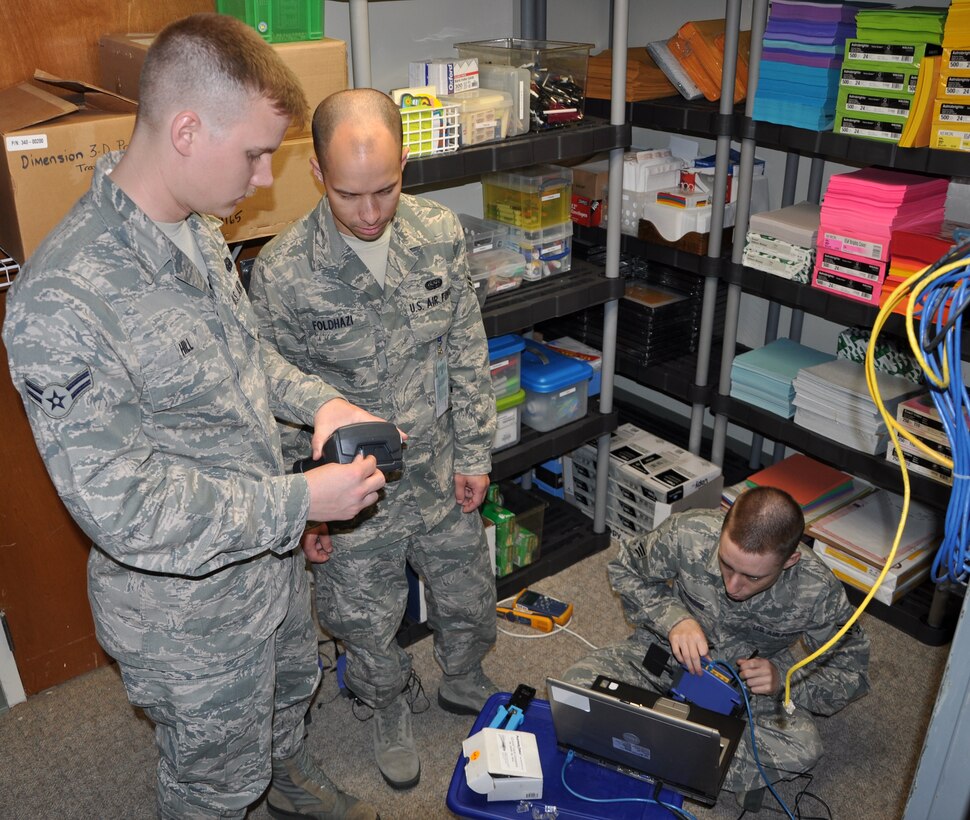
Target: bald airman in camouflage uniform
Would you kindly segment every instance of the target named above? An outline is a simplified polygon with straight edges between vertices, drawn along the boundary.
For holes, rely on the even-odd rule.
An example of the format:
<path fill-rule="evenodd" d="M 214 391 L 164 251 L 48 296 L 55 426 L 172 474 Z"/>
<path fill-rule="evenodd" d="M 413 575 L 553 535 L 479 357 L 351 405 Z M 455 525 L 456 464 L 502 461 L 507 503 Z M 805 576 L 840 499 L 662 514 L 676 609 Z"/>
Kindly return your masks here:
<path fill-rule="evenodd" d="M 477 509 L 487 488 L 496 412 L 484 328 L 467 266 L 463 234 L 455 214 L 433 201 L 401 194 L 403 161 L 400 113 L 388 96 L 366 88 L 331 95 L 314 113 L 315 173 L 328 191 L 314 210 L 264 247 L 253 269 L 250 293 L 263 335 L 295 366 L 324 378 L 355 404 L 395 423 L 407 435 L 401 479 L 387 482 L 382 500 L 353 522 L 329 525 L 329 543 L 305 545 L 308 556 L 330 559 L 315 566 L 317 612 L 323 626 L 346 644 L 346 682 L 355 695 L 374 709 L 375 755 L 384 779 L 396 789 L 417 784 L 421 768 L 412 735 L 406 689 L 411 671 L 410 658 L 395 642 L 409 595 L 404 563 L 408 560 L 426 583 L 429 624 L 434 631 L 435 654 L 444 671 L 438 702 L 447 710 L 476 715 L 495 688 L 480 666 L 496 635 L 494 574 Z M 294 460 L 308 454 L 308 433 L 293 428 L 284 435 L 284 452 Z"/>
<path fill-rule="evenodd" d="M 288 475 L 274 414 L 315 427 L 316 451 L 336 426 L 375 417 L 350 405 L 318 377 L 305 376 L 260 342 L 255 318 L 216 220 L 200 213 L 230 214 L 250 188 L 271 184 L 270 158 L 292 120 L 304 116 L 306 101 L 298 82 L 255 31 L 231 17 L 208 14 L 175 22 L 156 37 L 142 71 L 142 103 L 129 149 L 99 161 L 89 190 L 32 256 L 10 290 L 3 333 L 14 383 L 22 397 L 39 450 L 61 499 L 93 543 L 88 564 L 89 593 L 98 640 L 117 661 L 130 700 L 156 724 L 158 816 L 165 818 L 241 818 L 270 784 L 267 805 L 271 817 L 376 819 L 375 809 L 341 792 L 311 760 L 305 748 L 304 720 L 319 678 L 317 638 L 300 540 L 308 518 L 350 518 L 375 501 L 384 481 L 372 459 Z"/>
<path fill-rule="evenodd" d="M 825 644 L 849 618 L 853 611 L 839 582 L 810 549 L 797 543 L 805 526 L 801 510 L 787 494 L 772 488 L 757 488 L 740 495 L 727 520 L 723 511 L 698 509 L 675 514 L 642 538 L 625 540 L 608 569 L 611 586 L 620 596 L 626 616 L 638 628 L 625 643 L 597 650 L 570 668 L 563 678 L 568 681 L 589 686 L 599 674 L 666 694 L 672 685 L 671 663 L 660 678 L 649 673 L 642 664 L 650 644 L 659 644 L 690 670 L 699 671 L 701 658 L 711 657 L 736 667 L 749 690 L 759 757 L 772 781 L 810 769 L 823 753 L 819 734 L 810 714 L 831 715 L 868 691 L 869 640 L 856 624 L 833 648 L 794 674 L 790 694 L 796 710 L 790 717 L 783 712 L 784 676 L 797 659 Z M 723 787 L 739 794 L 739 802 L 765 785 L 751 751 L 750 733 L 746 729 Z"/>

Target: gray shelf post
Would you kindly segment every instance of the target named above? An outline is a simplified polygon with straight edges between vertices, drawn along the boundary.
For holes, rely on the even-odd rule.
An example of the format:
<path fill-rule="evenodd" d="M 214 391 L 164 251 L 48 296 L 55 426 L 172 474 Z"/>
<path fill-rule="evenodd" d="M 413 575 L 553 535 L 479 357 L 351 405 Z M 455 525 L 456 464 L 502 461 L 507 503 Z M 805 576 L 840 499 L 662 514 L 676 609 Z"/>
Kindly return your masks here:
<path fill-rule="evenodd" d="M 370 43 L 368 9 L 368 0 L 350 0 L 349 8 L 350 16 L 351 50 L 354 88 L 368 88 L 372 86 L 371 72 Z"/>
<path fill-rule="evenodd" d="M 614 125 L 624 124 L 626 116 L 626 75 L 629 7 L 628 0 L 614 0 L 611 13 L 612 29 L 611 99 L 610 122 Z M 613 398 L 618 312 L 618 299 L 604 303 L 604 315 L 601 374 L 600 411 L 609 414 L 613 409 Z M 621 197 L 624 148 L 617 148 L 610 151 L 608 193 L 608 211 L 619 214 Z M 605 270 L 607 278 L 619 278 L 621 235 L 620 219 L 609 219 L 607 223 L 607 249 Z M 607 480 L 596 481 L 593 531 L 597 533 L 604 532 L 607 497 Z M 609 468 L 609 433 L 597 439 L 597 476 L 607 476 Z"/>
<path fill-rule="evenodd" d="M 716 139 L 714 184 L 712 194 L 712 214 L 707 256 L 715 260 L 721 257 L 728 172 L 730 165 L 731 129 L 720 128 Z M 734 96 L 741 10 L 741 0 L 727 0 L 725 14 L 725 35 L 719 111 L 722 121 L 731 119 L 734 112 Z M 705 276 L 694 385 L 702 388 L 707 386 L 717 297 L 718 281 L 715 276 Z M 691 453 L 700 454 L 706 404 L 702 401 L 693 401 L 691 408 L 688 448 Z M 728 298 L 728 313 L 730 308 L 730 292 Z M 712 461 L 719 464 L 718 460 L 712 457 Z"/>

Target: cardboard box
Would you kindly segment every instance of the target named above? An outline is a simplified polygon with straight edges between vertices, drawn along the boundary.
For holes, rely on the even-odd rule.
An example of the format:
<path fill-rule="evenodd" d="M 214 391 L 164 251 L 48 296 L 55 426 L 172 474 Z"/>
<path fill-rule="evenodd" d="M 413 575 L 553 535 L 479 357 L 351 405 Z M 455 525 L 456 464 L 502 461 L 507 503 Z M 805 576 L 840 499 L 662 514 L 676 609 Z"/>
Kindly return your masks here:
<path fill-rule="evenodd" d="M 602 211 L 602 200 L 594 200 L 573 194 L 571 198 L 570 217 L 572 222 L 587 227 L 599 227 L 601 223 Z"/>
<path fill-rule="evenodd" d="M 465 776 L 468 787 L 476 793 L 486 795 L 487 801 L 542 799 L 543 776 L 536 738 L 533 733 L 484 728 L 462 742 L 462 752 L 467 761 L 465 765 Z"/>
<path fill-rule="evenodd" d="M 609 179 L 609 160 L 605 159 L 572 166 L 573 178 L 572 193 L 590 200 L 601 200 L 605 198 Z"/>
<path fill-rule="evenodd" d="M 241 202 L 236 212 L 223 219 L 222 231 L 227 241 L 236 242 L 255 238 L 275 236 L 296 219 L 301 218 L 317 204 L 323 193 L 323 188 L 312 175 L 309 161 L 313 153 L 312 138 L 307 135 L 293 139 L 285 139 L 273 156 L 272 163 L 274 181 L 271 187 L 258 189 L 254 194 Z"/>
<path fill-rule="evenodd" d="M 0 166 L 0 247 L 22 264 L 52 228 L 62 219 L 77 200 L 88 190 L 97 159 L 109 152 L 126 148 L 134 126 L 136 104 L 93 85 L 57 78 L 38 70 L 33 79 L 0 91 L 0 129 L 4 142 L 4 158 Z"/>
<path fill-rule="evenodd" d="M 301 82 L 309 103 L 308 119 L 304 130 L 292 129 L 286 137 L 293 138 L 310 132 L 309 117 L 319 102 L 334 92 L 348 88 L 348 76 L 346 42 L 326 37 L 318 40 L 270 44 Z M 102 86 L 137 102 L 140 73 L 148 49 L 155 37 L 154 33 L 119 33 L 101 36 L 99 43 L 100 81 Z"/>

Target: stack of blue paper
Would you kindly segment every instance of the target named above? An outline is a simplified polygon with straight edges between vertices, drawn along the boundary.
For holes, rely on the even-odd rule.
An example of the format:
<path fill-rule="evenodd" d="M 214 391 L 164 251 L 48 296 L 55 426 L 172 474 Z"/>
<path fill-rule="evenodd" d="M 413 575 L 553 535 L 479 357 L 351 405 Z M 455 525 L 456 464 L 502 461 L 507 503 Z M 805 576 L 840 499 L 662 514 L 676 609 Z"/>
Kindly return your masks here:
<path fill-rule="evenodd" d="M 783 338 L 735 357 L 732 365 L 730 396 L 786 418 L 790 418 L 795 414 L 793 381 L 801 369 L 833 360 L 834 356 Z"/>
<path fill-rule="evenodd" d="M 828 130 L 834 123 L 840 70 L 843 58 L 845 41 L 855 35 L 855 17 L 860 7 L 856 4 L 834 0 L 773 0 L 766 28 L 753 116 L 757 120 L 793 126 L 810 130 Z"/>

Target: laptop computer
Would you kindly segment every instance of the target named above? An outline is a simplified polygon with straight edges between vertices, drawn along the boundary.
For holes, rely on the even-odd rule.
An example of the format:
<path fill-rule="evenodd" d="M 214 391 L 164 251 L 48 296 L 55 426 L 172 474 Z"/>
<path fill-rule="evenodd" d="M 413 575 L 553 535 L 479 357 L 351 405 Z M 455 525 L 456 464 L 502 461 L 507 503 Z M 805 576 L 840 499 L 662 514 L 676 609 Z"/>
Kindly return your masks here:
<path fill-rule="evenodd" d="M 742 719 L 673 700 L 641 688 L 617 683 L 601 676 L 591 689 L 549 678 L 547 684 L 551 714 L 558 744 L 584 758 L 650 782 L 661 782 L 688 797 L 709 806 L 714 804 L 746 725 Z M 631 702 L 630 690 L 637 691 L 639 703 Z"/>

